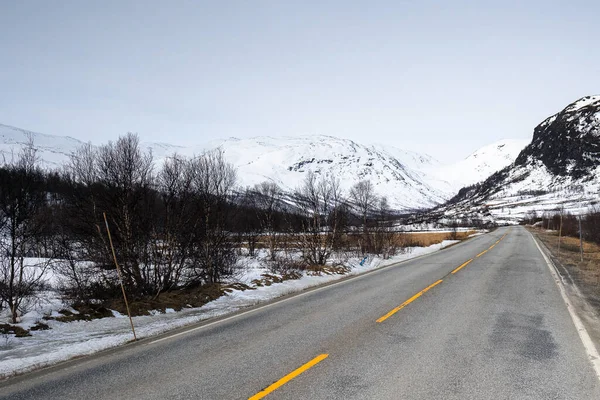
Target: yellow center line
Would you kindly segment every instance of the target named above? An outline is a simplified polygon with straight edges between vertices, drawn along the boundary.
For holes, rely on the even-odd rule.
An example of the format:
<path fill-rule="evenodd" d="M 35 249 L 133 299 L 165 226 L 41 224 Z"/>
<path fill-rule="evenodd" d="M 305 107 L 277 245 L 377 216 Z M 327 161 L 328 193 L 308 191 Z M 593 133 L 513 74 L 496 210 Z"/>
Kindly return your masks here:
<path fill-rule="evenodd" d="M 451 272 L 453 274 L 454 274 L 460 270 L 474 260 L 472 259 L 469 260 L 461 265 Z"/>
<path fill-rule="evenodd" d="M 426 292 L 435 286 L 443 282 L 441 281 L 443 280 L 438 280 L 438 281 L 432 284 L 426 288 L 416 294 L 409 299 L 407 300 L 399 306 L 393 309 L 385 315 L 376 320 L 377 323 L 380 323 L 384 321 L 390 317 L 394 314 L 399 311 L 418 298 Z"/>
<path fill-rule="evenodd" d="M 508 233 L 506 233 L 498 240 L 487 249 L 483 251 L 476 256 L 476 258 L 480 257 L 486 253 L 488 251 L 492 249 L 498 244 L 506 237 Z M 462 267 L 459 267 L 459 268 L 455 270 L 456 272 L 457 271 Z M 454 274 L 454 270 L 453 272 Z"/>
<path fill-rule="evenodd" d="M 258 400 L 263 398 L 288 382 L 327 358 L 329 354 L 322 354 L 290 373 L 271 385 L 256 394 L 247 400 Z"/>
<path fill-rule="evenodd" d="M 328 357 L 328 354 L 321 354 L 313 359 L 269 386 L 251 397 L 247 400 L 258 400 L 263 398 L 306 371 L 319 363 Z M 419 292 L 404 302 L 399 306 L 393 309 L 385 315 L 376 320 L 377 323 L 381 323 L 408 305 L 428 291 L 437 285 L 443 282 L 443 280 L 439 280 Z M 482 256 L 500 242 L 508 234 L 505 234 L 488 249 L 478 254 L 475 258 Z M 452 271 L 452 275 L 456 273 L 474 260 L 470 259 Z"/>

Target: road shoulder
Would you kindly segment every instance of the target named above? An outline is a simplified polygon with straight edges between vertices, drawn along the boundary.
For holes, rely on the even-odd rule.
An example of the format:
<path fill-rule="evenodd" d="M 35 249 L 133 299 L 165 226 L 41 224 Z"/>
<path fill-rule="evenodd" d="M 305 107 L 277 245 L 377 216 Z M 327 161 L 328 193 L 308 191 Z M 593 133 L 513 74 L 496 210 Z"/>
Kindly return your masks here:
<path fill-rule="evenodd" d="M 573 320 L 591 360 L 594 365 L 598 377 L 600 380 L 600 357 L 598 357 L 598 350 L 600 347 L 600 311 L 594 307 L 582 292 L 575 280 L 569 268 L 562 264 L 556 255 L 535 233 L 530 231 L 532 236 L 549 265 L 550 269 L 554 272 L 556 282 L 572 315 Z M 586 343 L 587 338 L 589 338 L 590 343 Z"/>

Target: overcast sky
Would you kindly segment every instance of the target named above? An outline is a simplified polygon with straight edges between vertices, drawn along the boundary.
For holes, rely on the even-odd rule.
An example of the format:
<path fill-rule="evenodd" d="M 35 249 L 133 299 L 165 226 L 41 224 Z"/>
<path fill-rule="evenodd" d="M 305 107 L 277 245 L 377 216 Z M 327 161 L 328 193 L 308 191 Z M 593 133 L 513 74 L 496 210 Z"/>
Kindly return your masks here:
<path fill-rule="evenodd" d="M 594 1 L 304 1 L 52 1 L 0 0 L 0 123 L 44 133 L 69 136 L 99 144 L 129 131 L 138 133 L 144 141 L 160 141 L 184 145 L 199 144 L 215 138 L 323 134 L 352 139 L 364 143 L 381 143 L 426 153 L 446 162 L 464 157 L 480 146 L 505 138 L 531 138 L 534 126 L 581 96 L 600 93 L 600 53 L 598 45 L 600 2 Z"/>

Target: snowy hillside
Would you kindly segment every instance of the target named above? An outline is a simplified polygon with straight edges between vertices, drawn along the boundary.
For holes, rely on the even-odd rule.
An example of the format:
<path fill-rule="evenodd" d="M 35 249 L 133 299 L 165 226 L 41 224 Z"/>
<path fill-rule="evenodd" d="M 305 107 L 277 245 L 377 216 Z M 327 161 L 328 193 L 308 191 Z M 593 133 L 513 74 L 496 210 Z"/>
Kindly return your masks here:
<path fill-rule="evenodd" d="M 68 158 L 69 154 L 84 143 L 69 137 L 54 136 L 37 133 L 5 125 L 0 124 L 0 161 L 5 162 L 10 162 L 17 157 L 20 150 L 23 145 L 28 142 L 28 136 L 31 136 L 37 149 L 43 165 L 47 166 L 56 167 L 62 165 Z"/>
<path fill-rule="evenodd" d="M 32 138 L 41 164 L 45 167 L 52 168 L 59 167 L 65 164 L 71 155 L 76 149 L 85 144 L 82 141 L 69 137 L 44 134 L 30 131 L 6 125 L 0 124 L 0 156 L 1 154 L 0 162 L 9 162 L 18 155 L 20 148 L 27 143 L 30 137 Z M 181 154 L 187 154 L 190 149 L 183 147 L 169 144 L 159 143 L 142 143 L 142 146 L 147 149 L 151 149 L 155 158 L 160 159 L 177 152 Z"/>
<path fill-rule="evenodd" d="M 333 175 L 340 180 L 342 188 L 347 192 L 353 184 L 363 179 L 372 181 L 378 194 L 387 196 L 391 206 L 401 210 L 420 209 L 432 207 L 448 200 L 462 187 L 482 180 L 488 175 L 513 161 L 518 152 L 520 141 L 503 141 L 484 147 L 463 160 L 451 165 L 442 165 L 430 156 L 382 145 L 363 145 L 350 140 L 321 135 L 297 137 L 257 137 L 245 139 L 230 138 L 225 140 L 218 140 L 192 147 L 185 147 L 164 143 L 141 143 L 144 147 L 151 150 L 159 165 L 162 159 L 176 153 L 190 157 L 210 149 L 221 148 L 227 160 L 237 168 L 239 185 L 243 187 L 253 185 L 268 180 L 275 182 L 288 192 L 300 186 L 309 170 L 322 175 Z M 53 169 L 66 162 L 70 154 L 84 143 L 72 138 L 34 133 L 0 124 L 0 150 L 7 161 L 27 140 L 27 135 L 31 135 L 43 165 Z"/>
<path fill-rule="evenodd" d="M 510 166 L 494 174 L 479 185 L 461 191 L 450 206 L 441 209 L 448 216 L 482 217 L 510 221 L 517 221 L 529 213 L 555 212 L 561 208 L 576 213 L 598 203 L 600 190 L 600 96 L 587 96 L 571 104 L 560 112 L 548 118 L 535 128 L 532 142 L 522 151 Z"/>
<path fill-rule="evenodd" d="M 461 161 L 440 168 L 437 172 L 440 179 L 448 180 L 456 192 L 463 187 L 468 186 L 486 179 L 495 172 L 500 170 L 509 165 L 515 160 L 523 148 L 529 144 L 529 140 L 513 140 L 502 140 L 483 147 L 479 149 Z"/>
<path fill-rule="evenodd" d="M 448 191 L 442 191 L 431 185 L 432 178 L 415 168 L 415 154 L 397 151 L 394 154 L 381 148 L 361 145 L 353 141 L 326 136 L 271 138 L 263 137 L 242 140 L 230 139 L 219 144 L 228 159 L 236 165 L 241 181 L 250 185 L 266 180 L 274 181 L 282 187 L 291 190 L 299 186 L 309 170 L 321 175 L 332 175 L 339 179 L 343 189 L 347 192 L 353 184 L 360 180 L 370 180 L 379 194 L 387 196 L 393 206 L 403 209 L 423 208 L 438 204 L 448 197 Z"/>

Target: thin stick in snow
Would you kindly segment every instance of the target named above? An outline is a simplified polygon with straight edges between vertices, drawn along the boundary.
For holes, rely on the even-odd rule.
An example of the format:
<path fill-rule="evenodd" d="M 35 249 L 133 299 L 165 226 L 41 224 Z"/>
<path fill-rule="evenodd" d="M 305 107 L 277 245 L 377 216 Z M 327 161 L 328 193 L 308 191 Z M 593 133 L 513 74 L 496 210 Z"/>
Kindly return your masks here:
<path fill-rule="evenodd" d="M 106 215 L 106 213 L 103 213 L 104 218 L 106 226 L 108 236 L 111 248 L 114 261 L 117 271 L 125 303 L 132 330 L 135 342 L 137 339 L 130 311 L 122 278 L 122 276 L 119 265 L 117 261 L 116 255 L 113 244 Z"/>

